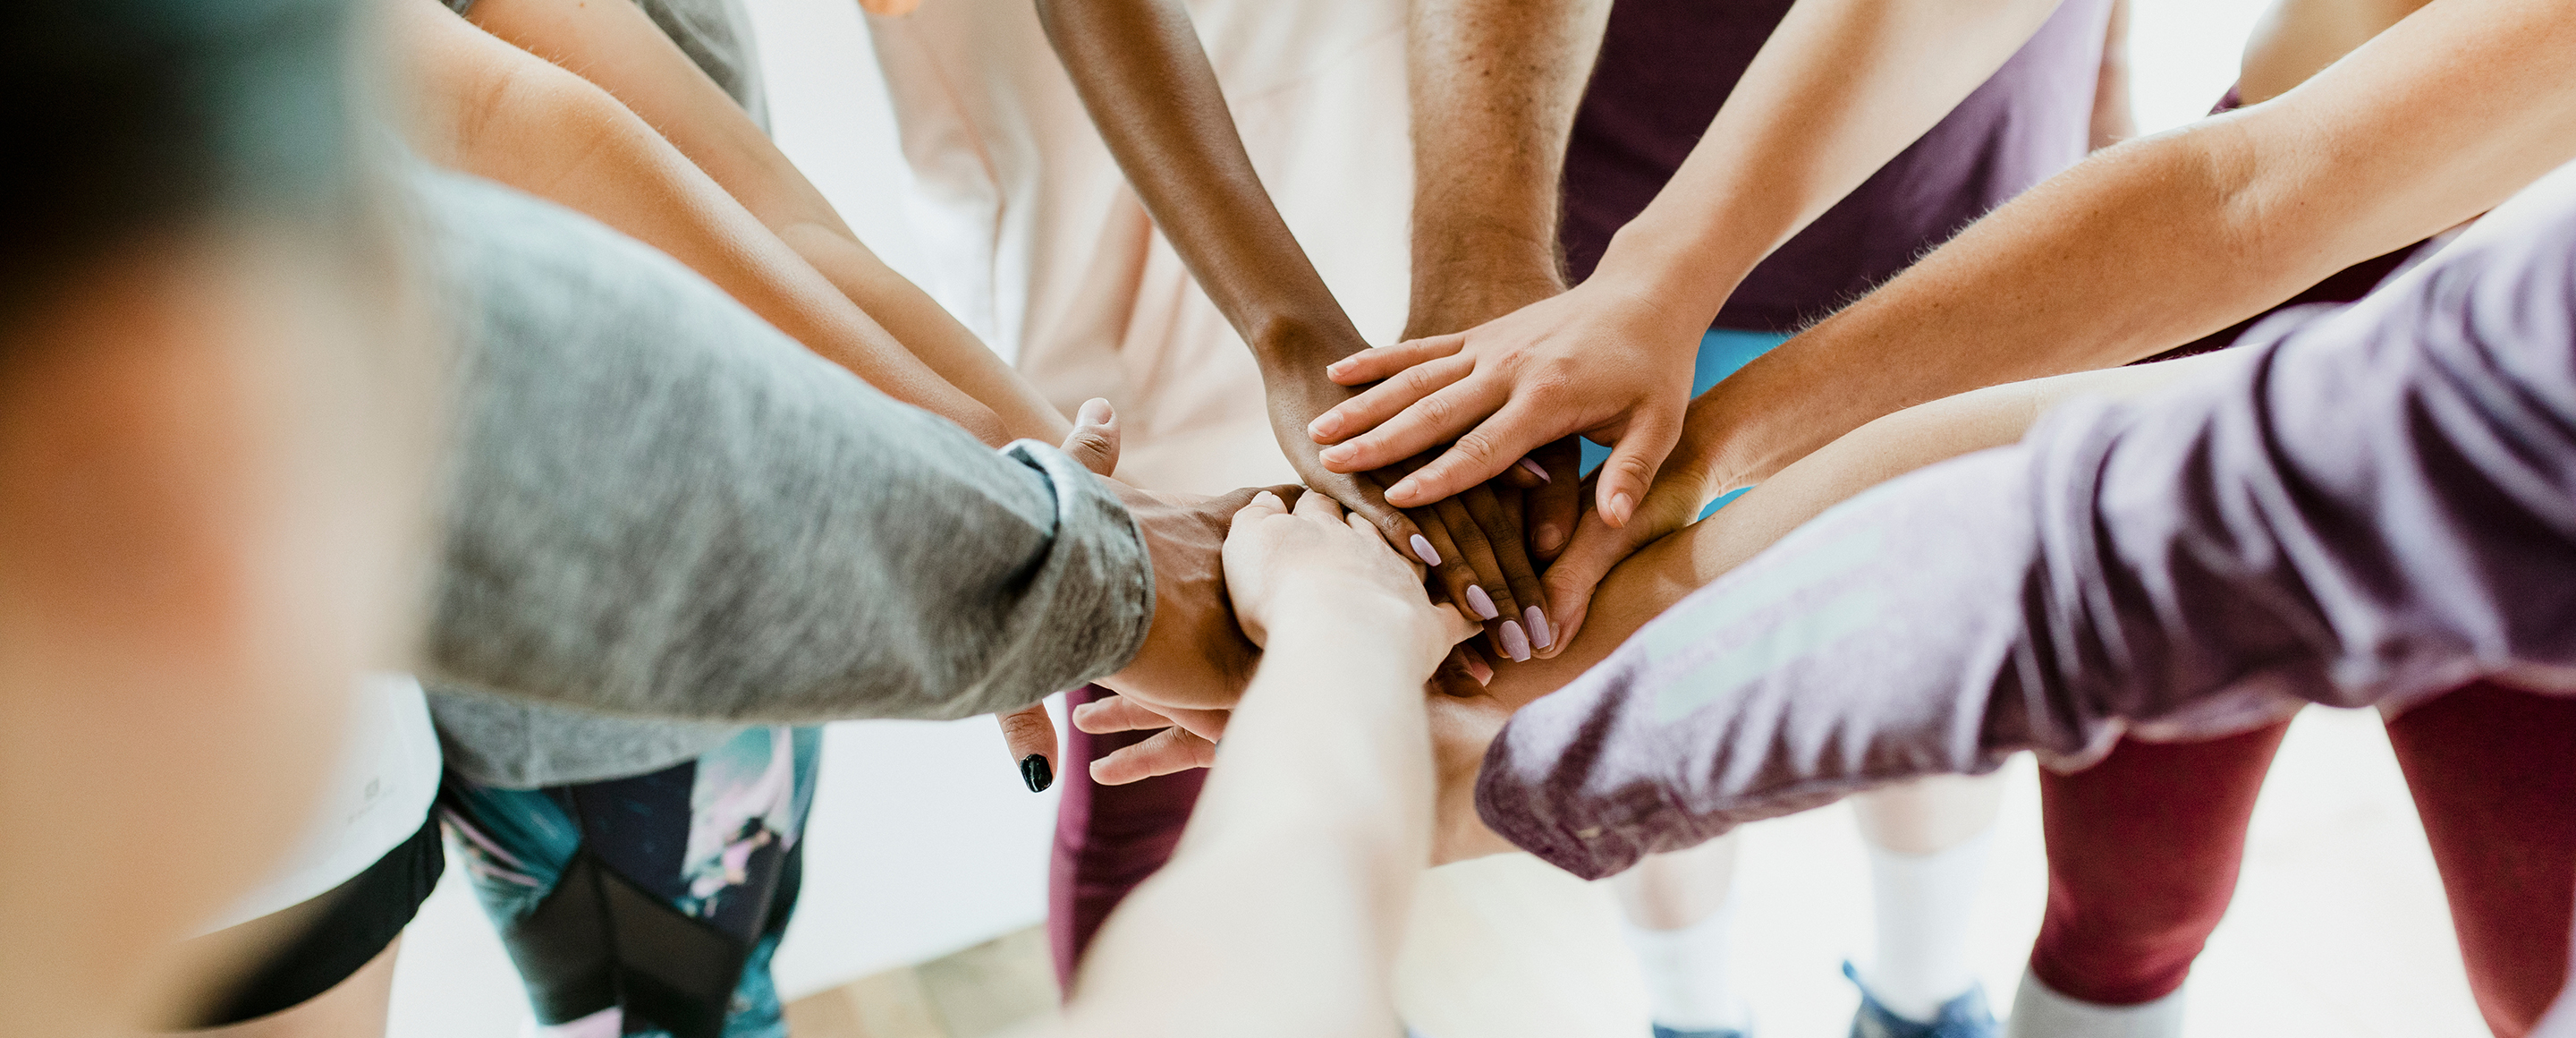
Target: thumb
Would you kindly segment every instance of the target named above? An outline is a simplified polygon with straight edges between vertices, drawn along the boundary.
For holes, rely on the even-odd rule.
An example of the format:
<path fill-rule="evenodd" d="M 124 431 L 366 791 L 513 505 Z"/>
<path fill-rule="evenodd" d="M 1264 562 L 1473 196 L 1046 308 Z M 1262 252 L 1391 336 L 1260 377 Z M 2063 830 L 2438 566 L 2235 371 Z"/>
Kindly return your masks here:
<path fill-rule="evenodd" d="M 1061 448 L 1066 454 L 1097 475 L 1108 477 L 1114 472 L 1120 455 L 1120 432 L 1116 413 L 1106 399 L 1094 398 L 1085 402 L 1078 411 L 1073 428 Z"/>
<path fill-rule="evenodd" d="M 1573 642 L 1586 620 L 1595 589 L 1613 567 L 1636 549 L 1637 529 L 1613 529 L 1596 513 L 1587 513 L 1578 521 L 1577 530 L 1561 555 L 1542 576 L 1548 601 L 1555 607 L 1550 619 L 1555 627 L 1553 645 L 1537 654 L 1543 658 L 1553 658 Z"/>
<path fill-rule="evenodd" d="M 1634 514 L 1639 503 L 1644 501 L 1655 475 L 1678 440 L 1681 424 L 1662 411 L 1640 411 L 1629 423 L 1628 428 L 1598 472 L 1597 513 L 1613 527 L 1624 527 Z"/>
<path fill-rule="evenodd" d="M 997 715 L 1009 755 L 1017 762 L 1024 782 L 1032 792 L 1042 792 L 1052 784 L 1055 774 L 1054 764 L 1057 753 L 1057 733 L 1044 701 L 1019 710 Z"/>

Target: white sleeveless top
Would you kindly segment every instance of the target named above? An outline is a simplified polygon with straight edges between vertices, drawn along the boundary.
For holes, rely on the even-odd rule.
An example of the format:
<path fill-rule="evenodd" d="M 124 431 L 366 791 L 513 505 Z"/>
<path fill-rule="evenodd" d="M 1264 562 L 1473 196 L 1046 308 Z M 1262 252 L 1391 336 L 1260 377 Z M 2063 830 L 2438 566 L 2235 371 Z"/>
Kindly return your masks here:
<path fill-rule="evenodd" d="M 354 690 L 342 760 L 330 779 L 316 815 L 296 849 L 264 882 L 199 931 L 206 934 L 270 914 L 323 894 L 360 873 L 420 830 L 427 818 L 439 785 L 442 758 L 419 683 L 407 674 L 377 674 L 365 676 Z"/>

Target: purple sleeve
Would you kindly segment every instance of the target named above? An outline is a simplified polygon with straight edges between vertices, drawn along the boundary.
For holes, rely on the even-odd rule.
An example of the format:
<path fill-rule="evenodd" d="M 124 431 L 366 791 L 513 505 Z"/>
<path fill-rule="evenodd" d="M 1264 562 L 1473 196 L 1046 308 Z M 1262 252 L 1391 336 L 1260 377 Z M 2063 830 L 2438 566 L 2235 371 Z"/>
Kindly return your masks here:
<path fill-rule="evenodd" d="M 2261 722 L 2302 701 L 2355 706 L 2433 694 L 2480 675 L 2564 688 L 2576 660 L 2576 261 L 2576 166 L 2543 181 L 2434 260 L 2370 298 L 2255 347 L 2210 376 L 2137 402 L 2074 402 L 2054 412 L 2020 445 L 1961 458 L 1888 483 L 1827 512 L 1741 568 L 1688 597 L 1568 687 L 1521 710 L 1490 749 L 1477 791 L 1480 813 L 1504 837 L 1583 877 L 1614 874 L 1644 855 L 1699 843 L 1745 821 L 1811 808 L 1857 789 L 1931 773 L 1985 771 L 2022 748 L 2080 763 L 2125 729 L 2153 737 L 2209 736 Z"/>

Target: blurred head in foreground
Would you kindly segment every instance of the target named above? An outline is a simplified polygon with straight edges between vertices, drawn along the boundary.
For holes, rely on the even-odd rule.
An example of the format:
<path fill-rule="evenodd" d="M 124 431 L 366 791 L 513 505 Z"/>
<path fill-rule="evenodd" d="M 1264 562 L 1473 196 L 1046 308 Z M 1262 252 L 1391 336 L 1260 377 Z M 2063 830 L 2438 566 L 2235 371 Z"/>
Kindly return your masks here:
<path fill-rule="evenodd" d="M 77 1035 L 106 1029 L 153 974 L 155 954 L 253 882 L 301 828 L 357 672 L 402 665 L 414 594 L 437 381 L 408 317 L 393 219 L 369 175 L 349 75 L 359 7 L 344 0 L 26 0 L 0 39 L 0 293 L 0 963 L 0 1034 Z"/>

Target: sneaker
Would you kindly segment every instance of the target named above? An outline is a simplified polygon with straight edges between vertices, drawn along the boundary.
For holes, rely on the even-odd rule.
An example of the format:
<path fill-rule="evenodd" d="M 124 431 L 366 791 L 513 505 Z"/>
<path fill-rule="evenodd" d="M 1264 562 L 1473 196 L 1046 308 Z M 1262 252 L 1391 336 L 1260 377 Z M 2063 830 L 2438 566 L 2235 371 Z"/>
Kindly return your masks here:
<path fill-rule="evenodd" d="M 1653 1038 L 1747 1038 L 1747 1032 L 1735 1029 L 1681 1030 L 1667 1027 L 1660 1024 L 1653 1024 L 1652 1029 Z"/>
<path fill-rule="evenodd" d="M 1900 1016 L 1883 1007 L 1861 981 L 1854 966 L 1846 961 L 1842 972 L 1861 990 L 1861 1000 L 1850 1031 L 1851 1038 L 1996 1038 L 2000 1030 L 1979 984 L 1941 1006 L 1935 1020 L 1927 1024 Z"/>

